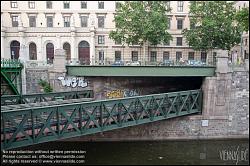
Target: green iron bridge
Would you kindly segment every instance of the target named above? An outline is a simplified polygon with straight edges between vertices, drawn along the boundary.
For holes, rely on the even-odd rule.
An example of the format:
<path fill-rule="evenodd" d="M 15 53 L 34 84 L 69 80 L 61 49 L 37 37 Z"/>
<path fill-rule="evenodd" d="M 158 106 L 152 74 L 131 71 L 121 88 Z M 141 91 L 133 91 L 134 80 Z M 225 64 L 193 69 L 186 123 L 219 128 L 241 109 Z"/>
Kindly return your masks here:
<path fill-rule="evenodd" d="M 79 101 L 79 99 L 88 100 L 94 97 L 94 94 L 92 90 L 85 90 L 81 91 L 77 91 L 63 92 L 59 92 L 41 93 L 32 94 L 20 95 L 7 95 L 1 96 L 1 106 L 12 105 L 24 104 L 37 103 L 42 103 L 40 102 L 47 103 L 51 102 L 54 103 L 52 101 L 64 100 L 64 102 L 68 101 L 70 102 L 74 102 L 75 100 L 73 99 L 76 99 L 76 101 Z M 34 105 L 34 106 L 38 104 L 31 104 L 31 106 Z"/>
<path fill-rule="evenodd" d="M 133 76 L 152 77 L 150 76 L 159 77 L 169 77 L 167 76 L 176 77 L 196 76 L 207 77 L 214 76 L 216 67 L 214 66 L 207 66 L 209 65 L 201 66 L 177 66 L 179 65 L 173 66 L 95 66 L 73 65 L 66 65 L 67 73 L 68 75 L 73 76 Z"/>
<path fill-rule="evenodd" d="M 74 137 L 106 131 L 131 126 L 177 117 L 185 115 L 198 114 L 202 112 L 202 92 L 199 88 L 198 90 L 183 91 L 159 94 L 155 94 L 143 96 L 132 97 L 120 99 L 115 99 L 95 101 L 81 101 L 74 103 L 53 104 L 47 105 L 42 104 L 31 107 L 30 103 L 15 105 L 15 107 L 11 107 L 12 105 L 1 106 L 1 149 L 10 149 L 30 145 Z"/>
<path fill-rule="evenodd" d="M 21 95 L 22 91 L 22 87 L 21 74 L 23 67 L 22 63 L 18 60 L 6 59 L 1 59 L 1 96 L 4 95 L 11 95 L 9 94 L 16 95 Z"/>

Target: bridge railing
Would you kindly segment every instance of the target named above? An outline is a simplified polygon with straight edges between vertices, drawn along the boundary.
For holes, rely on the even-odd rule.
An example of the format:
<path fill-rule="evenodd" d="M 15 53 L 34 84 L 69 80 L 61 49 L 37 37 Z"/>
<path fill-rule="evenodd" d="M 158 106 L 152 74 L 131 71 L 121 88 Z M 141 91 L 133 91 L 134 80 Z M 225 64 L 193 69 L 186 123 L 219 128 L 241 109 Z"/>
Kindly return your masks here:
<path fill-rule="evenodd" d="M 36 108 L 25 108 L 17 110 L 5 111 L 1 111 L 1 149 L 8 149 L 35 144 L 39 143 L 52 141 L 100 132 L 131 126 L 152 122 L 165 119 L 172 118 L 195 113 L 201 113 L 202 103 L 202 90 L 191 90 L 189 91 L 184 91 L 160 94 L 156 94 L 144 96 L 131 97 L 122 99 L 114 99 L 99 101 L 70 104 L 47 106 Z"/>
<path fill-rule="evenodd" d="M 93 98 L 94 96 L 93 90 L 86 90 L 82 91 L 78 91 L 62 92 L 41 93 L 32 94 L 22 95 L 7 95 L 1 96 L 1 106 L 10 105 L 21 104 L 34 103 L 41 102 L 45 102 L 59 100 L 80 99 L 78 98 Z"/>
<path fill-rule="evenodd" d="M 115 61 L 107 60 L 99 61 L 95 61 L 95 63 L 90 63 L 92 62 L 88 60 L 86 61 L 82 60 L 76 61 L 71 61 L 69 60 L 65 63 L 68 65 L 75 65 L 88 66 L 92 65 L 107 66 L 214 66 L 216 65 L 215 62 L 203 62 L 199 60 L 186 60 L 180 61 L 172 60 L 154 61 L 139 61 L 123 60 Z"/>
<path fill-rule="evenodd" d="M 23 67 L 23 66 L 19 59 L 1 59 L 1 68 L 5 68 L 7 67 L 10 68 L 8 67 L 14 68 L 18 68 Z"/>

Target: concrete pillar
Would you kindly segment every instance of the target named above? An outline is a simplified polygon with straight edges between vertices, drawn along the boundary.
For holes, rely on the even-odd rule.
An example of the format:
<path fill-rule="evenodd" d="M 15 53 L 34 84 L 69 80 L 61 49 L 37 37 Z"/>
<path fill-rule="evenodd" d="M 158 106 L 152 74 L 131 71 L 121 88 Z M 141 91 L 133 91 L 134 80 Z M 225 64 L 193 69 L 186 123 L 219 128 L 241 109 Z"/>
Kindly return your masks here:
<path fill-rule="evenodd" d="M 56 49 L 55 52 L 53 67 L 51 68 L 49 68 L 48 73 L 49 77 L 49 81 L 52 86 L 54 90 L 54 92 L 62 91 L 60 90 L 62 89 L 58 89 L 56 86 L 56 80 L 57 80 L 59 76 L 65 76 L 66 74 L 66 66 L 65 68 L 66 62 L 66 53 L 64 49 Z"/>
<path fill-rule="evenodd" d="M 42 53 L 42 47 L 43 49 L 42 40 L 42 35 L 39 34 L 37 37 L 38 41 L 37 46 L 37 60 L 40 61 L 46 61 L 46 54 L 45 57 Z"/>
<path fill-rule="evenodd" d="M 66 63 L 66 59 L 65 56 L 66 58 L 66 53 L 64 49 L 56 49 L 55 51 L 54 62 L 53 67 L 53 71 L 60 72 L 66 72 L 66 68 L 65 67 Z"/>
<path fill-rule="evenodd" d="M 249 71 L 249 59 L 245 59 L 245 67 L 246 71 Z"/>
<path fill-rule="evenodd" d="M 61 45 L 61 39 L 60 35 L 56 35 L 57 42 L 56 43 L 55 49 L 61 49 L 62 48 Z"/>
<path fill-rule="evenodd" d="M 95 34 L 93 26 L 91 29 L 91 33 L 90 46 L 90 58 L 91 62 L 90 65 L 95 65 Z"/>
<path fill-rule="evenodd" d="M 8 55 L 5 55 L 5 50 L 4 46 L 5 42 L 5 28 L 4 30 L 2 26 L 1 29 L 1 54 L 2 58 L 11 58 L 6 56 Z"/>
<path fill-rule="evenodd" d="M 77 47 L 78 49 L 77 44 L 75 39 L 76 33 L 75 33 L 76 31 L 74 18 L 72 15 L 71 20 L 71 28 L 70 26 L 71 30 L 71 58 L 72 64 L 76 64 L 76 63 L 78 60 Z"/>
<path fill-rule="evenodd" d="M 73 31 L 71 34 L 71 60 L 74 65 L 78 59 L 77 56 L 76 50 L 77 48 L 75 38 L 75 34 Z"/>
<path fill-rule="evenodd" d="M 20 47 L 19 54 L 19 58 L 22 63 L 24 63 L 24 67 L 21 73 L 22 89 L 21 93 L 24 94 L 26 94 L 26 73 L 25 64 L 28 59 L 29 59 L 28 54 L 28 46 L 26 46 L 25 40 L 24 35 L 25 37 L 24 31 L 25 33 L 25 28 L 23 26 L 22 20 L 20 15 L 18 18 L 18 27 L 19 37 Z"/>
<path fill-rule="evenodd" d="M 218 52 L 217 60 L 216 69 L 216 73 L 225 73 L 223 74 L 230 72 L 231 72 L 231 71 L 228 65 L 228 57 L 229 59 L 228 55 L 228 51 L 224 50 L 222 50 Z"/>

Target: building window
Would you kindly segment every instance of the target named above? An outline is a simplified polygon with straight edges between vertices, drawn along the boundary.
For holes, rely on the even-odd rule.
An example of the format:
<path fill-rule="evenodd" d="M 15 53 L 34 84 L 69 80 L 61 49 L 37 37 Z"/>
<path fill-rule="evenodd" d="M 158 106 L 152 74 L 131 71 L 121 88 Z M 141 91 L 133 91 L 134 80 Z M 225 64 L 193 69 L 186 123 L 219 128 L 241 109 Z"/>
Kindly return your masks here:
<path fill-rule="evenodd" d="M 48 9 L 52 9 L 52 1 L 46 1 L 46 8 Z"/>
<path fill-rule="evenodd" d="M 243 45 L 247 46 L 248 44 L 248 39 L 245 39 L 245 44 Z"/>
<path fill-rule="evenodd" d="M 81 8 L 83 9 L 87 9 L 87 1 L 81 1 Z"/>
<path fill-rule="evenodd" d="M 156 62 L 157 60 L 157 52 L 155 51 L 151 51 L 150 58 L 150 62 Z"/>
<path fill-rule="evenodd" d="M 133 63 L 134 61 L 138 61 L 138 51 L 132 51 L 132 59 Z"/>
<path fill-rule="evenodd" d="M 121 45 L 121 40 L 117 41 L 115 41 L 115 45 Z"/>
<path fill-rule="evenodd" d="M 53 27 L 53 16 L 47 16 L 47 27 Z"/>
<path fill-rule="evenodd" d="M 115 61 L 120 61 L 121 59 L 121 51 L 115 51 Z"/>
<path fill-rule="evenodd" d="M 104 28 L 104 21 L 105 17 L 103 16 L 98 16 L 98 28 Z"/>
<path fill-rule="evenodd" d="M 119 9 L 121 6 L 121 2 L 117 2 L 115 3 L 116 9 Z"/>
<path fill-rule="evenodd" d="M 177 37 L 177 46 L 182 46 L 182 37 Z"/>
<path fill-rule="evenodd" d="M 47 63 L 49 64 L 53 64 L 54 54 L 54 45 L 52 43 L 48 43 L 46 46 L 46 53 Z"/>
<path fill-rule="evenodd" d="M 88 16 L 81 16 L 81 27 L 87 27 L 88 25 Z"/>
<path fill-rule="evenodd" d="M 176 52 L 176 61 L 179 62 L 182 57 L 182 52 Z"/>
<path fill-rule="evenodd" d="M 104 62 L 104 51 L 102 50 L 100 51 L 99 52 L 99 60 L 100 62 Z"/>
<path fill-rule="evenodd" d="M 183 12 L 183 3 L 185 2 L 181 1 L 177 1 L 177 11 L 179 12 Z"/>
<path fill-rule="evenodd" d="M 213 62 L 214 66 L 215 64 L 217 60 L 216 61 L 217 55 L 217 53 L 215 52 L 213 52 Z"/>
<path fill-rule="evenodd" d="M 29 16 L 29 26 L 32 27 L 36 27 L 36 17 L 34 16 Z"/>
<path fill-rule="evenodd" d="M 177 29 L 183 29 L 183 20 L 182 19 L 178 19 L 177 22 Z"/>
<path fill-rule="evenodd" d="M 168 18 L 168 22 L 167 29 L 171 29 L 171 18 Z"/>
<path fill-rule="evenodd" d="M 70 2 L 68 1 L 63 1 L 64 7 L 64 9 L 69 9 L 70 7 Z"/>
<path fill-rule="evenodd" d="M 30 60 L 37 60 L 37 53 L 36 44 L 32 42 L 31 44 L 30 42 L 29 49 L 29 54 Z"/>
<path fill-rule="evenodd" d="M 165 1 L 165 2 L 167 9 L 170 9 L 170 1 Z"/>
<path fill-rule="evenodd" d="M 18 27 L 18 16 L 12 16 L 12 26 L 14 27 Z"/>
<path fill-rule="evenodd" d="M 17 5 L 17 1 L 12 1 L 10 2 L 11 4 L 11 8 L 17 8 L 18 6 Z"/>
<path fill-rule="evenodd" d="M 194 60 L 194 52 L 188 52 L 188 60 Z"/>
<path fill-rule="evenodd" d="M 98 1 L 98 9 L 104 9 L 104 2 L 102 1 Z"/>
<path fill-rule="evenodd" d="M 78 45 L 78 58 L 80 62 L 80 64 L 87 65 L 91 64 L 90 63 L 90 46 L 88 42 L 83 40 L 84 41 L 81 41 Z"/>
<path fill-rule="evenodd" d="M 99 35 L 98 38 L 98 44 L 105 44 L 105 39 L 104 35 Z"/>
<path fill-rule="evenodd" d="M 66 43 L 63 44 L 63 48 L 65 51 L 66 55 L 66 59 L 67 61 L 71 60 L 71 48 L 70 44 L 66 42 Z"/>
<path fill-rule="evenodd" d="M 247 53 L 247 50 L 244 50 L 244 59 L 249 59 L 249 53 Z"/>
<path fill-rule="evenodd" d="M 168 52 L 170 51 L 164 51 L 163 54 L 163 61 L 168 60 L 169 60 L 170 53 Z"/>
<path fill-rule="evenodd" d="M 19 59 L 20 44 L 18 41 L 15 40 L 11 42 L 10 47 L 11 55 L 11 59 Z"/>
<path fill-rule="evenodd" d="M 34 9 L 35 7 L 35 1 L 28 1 L 28 5 L 30 9 Z"/>
<path fill-rule="evenodd" d="M 191 18 L 190 20 L 190 29 L 195 29 L 195 24 L 193 20 Z"/>
<path fill-rule="evenodd" d="M 166 46 L 169 46 L 170 45 L 170 41 L 169 41 L 162 43 Z"/>
<path fill-rule="evenodd" d="M 207 55 L 207 53 L 205 52 L 201 52 L 201 61 L 206 63 Z"/>
<path fill-rule="evenodd" d="M 64 19 L 64 27 L 70 27 L 70 16 L 65 16 Z"/>

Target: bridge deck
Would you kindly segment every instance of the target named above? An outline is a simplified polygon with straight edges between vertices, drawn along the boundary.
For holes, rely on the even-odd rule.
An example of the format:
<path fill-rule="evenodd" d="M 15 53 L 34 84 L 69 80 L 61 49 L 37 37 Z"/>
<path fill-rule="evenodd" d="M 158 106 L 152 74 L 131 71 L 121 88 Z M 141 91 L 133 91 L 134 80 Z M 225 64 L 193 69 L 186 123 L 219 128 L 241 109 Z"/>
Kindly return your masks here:
<path fill-rule="evenodd" d="M 164 76 L 172 76 L 176 77 L 183 76 L 183 77 L 190 76 L 204 76 L 202 77 L 210 76 L 214 76 L 215 72 L 215 67 L 213 66 L 90 66 L 68 65 L 66 66 L 68 75 L 77 76 L 141 76 L 145 77 L 150 76 L 155 76 L 159 77 Z"/>
<path fill-rule="evenodd" d="M 60 92 L 42 93 L 31 94 L 21 95 L 22 96 L 16 95 L 9 95 L 1 96 L 1 106 L 10 105 L 33 103 L 44 102 L 54 101 L 61 100 L 77 99 L 82 98 L 93 98 L 94 96 L 93 90 L 84 90 L 82 91 L 78 91 Z"/>
<path fill-rule="evenodd" d="M 67 104 L 78 103 L 93 101 L 95 99 L 91 98 L 82 98 L 78 99 L 74 99 L 64 100 L 53 101 L 43 102 L 33 103 L 21 104 L 13 105 L 1 106 L 1 111 L 21 110 L 23 109 L 30 108 L 30 109 L 42 107 L 46 106 L 59 105 Z"/>

